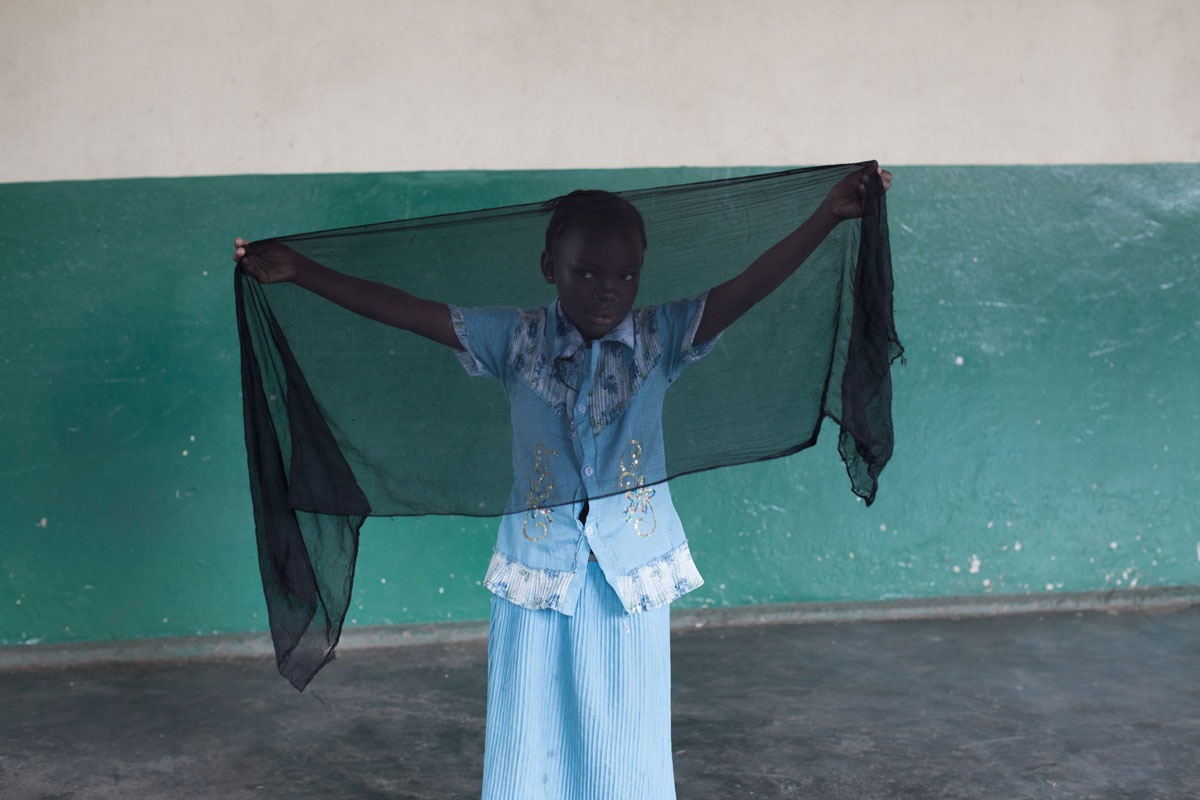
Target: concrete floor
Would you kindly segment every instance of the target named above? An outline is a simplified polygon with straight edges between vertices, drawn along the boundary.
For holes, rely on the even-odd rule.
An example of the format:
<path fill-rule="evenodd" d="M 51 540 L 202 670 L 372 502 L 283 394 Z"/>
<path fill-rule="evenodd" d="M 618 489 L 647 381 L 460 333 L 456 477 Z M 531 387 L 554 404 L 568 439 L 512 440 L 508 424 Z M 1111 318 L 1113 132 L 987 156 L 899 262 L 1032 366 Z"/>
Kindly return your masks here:
<path fill-rule="evenodd" d="M 677 631 L 672 639 L 675 770 L 679 800 L 706 798 L 1001 798 L 1200 798 L 1200 606 L 1165 612 L 1027 614 L 979 619 L 701 628 Z M 300 694 L 277 675 L 270 657 L 19 669 L 0 673 L 0 797 L 5 800 L 85 798 L 322 798 L 478 798 L 482 778 L 487 645 L 476 641 L 345 652 Z"/>

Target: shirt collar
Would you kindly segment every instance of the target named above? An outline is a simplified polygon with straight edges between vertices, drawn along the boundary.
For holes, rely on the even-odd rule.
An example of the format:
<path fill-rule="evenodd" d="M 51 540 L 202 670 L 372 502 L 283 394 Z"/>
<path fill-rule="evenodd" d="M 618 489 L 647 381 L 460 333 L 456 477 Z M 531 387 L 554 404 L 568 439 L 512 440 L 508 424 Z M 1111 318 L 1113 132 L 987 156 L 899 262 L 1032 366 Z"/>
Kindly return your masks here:
<path fill-rule="evenodd" d="M 584 345 L 583 336 L 562 310 L 557 298 L 552 305 L 551 310 L 555 319 L 554 334 L 554 351 L 558 358 L 572 358 Z M 597 341 L 610 341 L 625 345 L 630 351 L 634 351 L 634 336 L 633 313 L 631 310 L 621 322 Z"/>

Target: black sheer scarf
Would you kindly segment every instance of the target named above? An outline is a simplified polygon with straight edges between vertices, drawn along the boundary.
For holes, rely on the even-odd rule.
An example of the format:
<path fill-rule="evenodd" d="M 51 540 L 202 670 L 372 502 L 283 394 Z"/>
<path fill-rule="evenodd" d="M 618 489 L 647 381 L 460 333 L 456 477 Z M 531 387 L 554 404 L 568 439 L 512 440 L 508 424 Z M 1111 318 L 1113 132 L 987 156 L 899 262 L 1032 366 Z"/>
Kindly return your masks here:
<path fill-rule="evenodd" d="M 353 314 L 290 283 L 261 285 L 238 268 L 235 279 L 246 441 L 260 565 L 278 669 L 300 691 L 333 656 L 351 597 L 359 530 L 366 517 L 440 514 L 492 516 L 526 510 L 505 508 L 511 485 L 511 432 L 507 400 L 499 382 L 469 378 L 449 348 Z M 673 383 L 663 406 L 666 474 L 645 476 L 647 486 L 682 474 L 790 455 L 815 444 L 823 416 L 840 426 L 838 446 L 854 492 L 870 505 L 893 447 L 890 364 L 903 353 L 893 322 L 893 285 L 883 186 L 873 174 L 862 219 L 843 221 L 783 285 L 728 328 L 712 352 Z M 463 306 L 546 306 L 555 297 L 538 270 L 548 214 L 543 204 L 530 204 L 271 238 L 335 270 L 397 286 L 415 295 Z M 737 274 L 813 212 L 835 183 L 864 164 L 810 168 L 622 193 L 644 216 L 648 241 L 637 307 L 698 295 Z M 545 505 L 573 501 L 554 496 Z"/>

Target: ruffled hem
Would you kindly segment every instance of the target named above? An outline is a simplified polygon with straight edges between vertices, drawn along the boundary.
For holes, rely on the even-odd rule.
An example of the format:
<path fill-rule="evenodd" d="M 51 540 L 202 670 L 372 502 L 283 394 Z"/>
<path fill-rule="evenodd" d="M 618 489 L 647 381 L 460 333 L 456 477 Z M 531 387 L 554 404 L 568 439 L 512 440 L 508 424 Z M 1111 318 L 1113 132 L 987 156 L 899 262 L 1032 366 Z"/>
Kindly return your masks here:
<path fill-rule="evenodd" d="M 477 357 L 472 352 L 466 331 L 461 307 L 448 304 L 453 329 L 463 349 L 454 349 L 454 353 L 468 374 L 472 376 L 487 376 L 491 374 Z"/>
<path fill-rule="evenodd" d="M 692 559 L 687 541 L 666 553 L 636 568 L 629 574 L 616 577 L 614 589 L 624 608 L 630 615 L 662 606 L 702 585 L 704 581 Z M 498 551 L 494 551 L 483 582 L 486 588 L 497 596 L 528 609 L 550 609 L 562 612 L 562 600 L 575 572 L 530 567 Z"/>
<path fill-rule="evenodd" d="M 702 585 L 704 581 L 697 569 L 691 556 L 689 545 L 686 541 L 667 553 L 636 568 L 628 575 L 617 576 L 614 589 L 628 613 L 638 613 L 664 605 Z"/>
<path fill-rule="evenodd" d="M 550 609 L 562 611 L 561 605 L 563 597 L 574 573 L 570 571 L 561 571 L 528 567 L 498 551 L 494 551 L 483 584 L 494 594 L 520 606 L 531 609 Z"/>
<path fill-rule="evenodd" d="M 684 363 L 691 363 L 697 361 L 707 355 L 713 348 L 725 331 L 720 332 L 699 346 L 694 346 L 694 338 L 701 321 L 709 292 L 707 290 L 697 298 L 698 307 L 686 333 L 683 343 L 682 359 Z"/>

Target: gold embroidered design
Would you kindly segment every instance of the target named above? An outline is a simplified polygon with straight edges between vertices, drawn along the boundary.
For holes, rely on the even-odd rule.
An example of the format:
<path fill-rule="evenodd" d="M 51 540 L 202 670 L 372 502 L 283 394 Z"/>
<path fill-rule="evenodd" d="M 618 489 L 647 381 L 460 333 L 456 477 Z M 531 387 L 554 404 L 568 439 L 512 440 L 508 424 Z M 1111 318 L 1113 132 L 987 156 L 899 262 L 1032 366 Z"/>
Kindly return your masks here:
<path fill-rule="evenodd" d="M 538 480 L 529 479 L 530 489 L 526 496 L 529 509 L 522 523 L 523 536 L 532 541 L 538 541 L 547 535 L 552 513 L 552 509 L 543 505 L 549 498 L 554 484 L 548 465 L 549 455 L 560 456 L 558 451 L 548 449 L 544 444 L 537 442 L 534 449 L 534 470 Z M 529 536 L 527 528 L 530 521 L 542 530 L 541 535 L 536 537 Z"/>
<path fill-rule="evenodd" d="M 657 522 L 651 501 L 655 493 L 655 489 L 645 487 L 645 476 L 640 474 L 640 456 L 642 452 L 642 446 L 638 440 L 633 439 L 626 448 L 619 462 L 620 470 L 618 485 L 627 490 L 625 496 L 629 502 L 625 510 L 626 521 L 632 523 L 638 536 L 649 537 L 656 529 Z M 642 533 L 642 525 L 646 520 L 648 514 L 652 525 L 648 533 Z M 626 467 L 626 456 L 631 460 Z"/>

